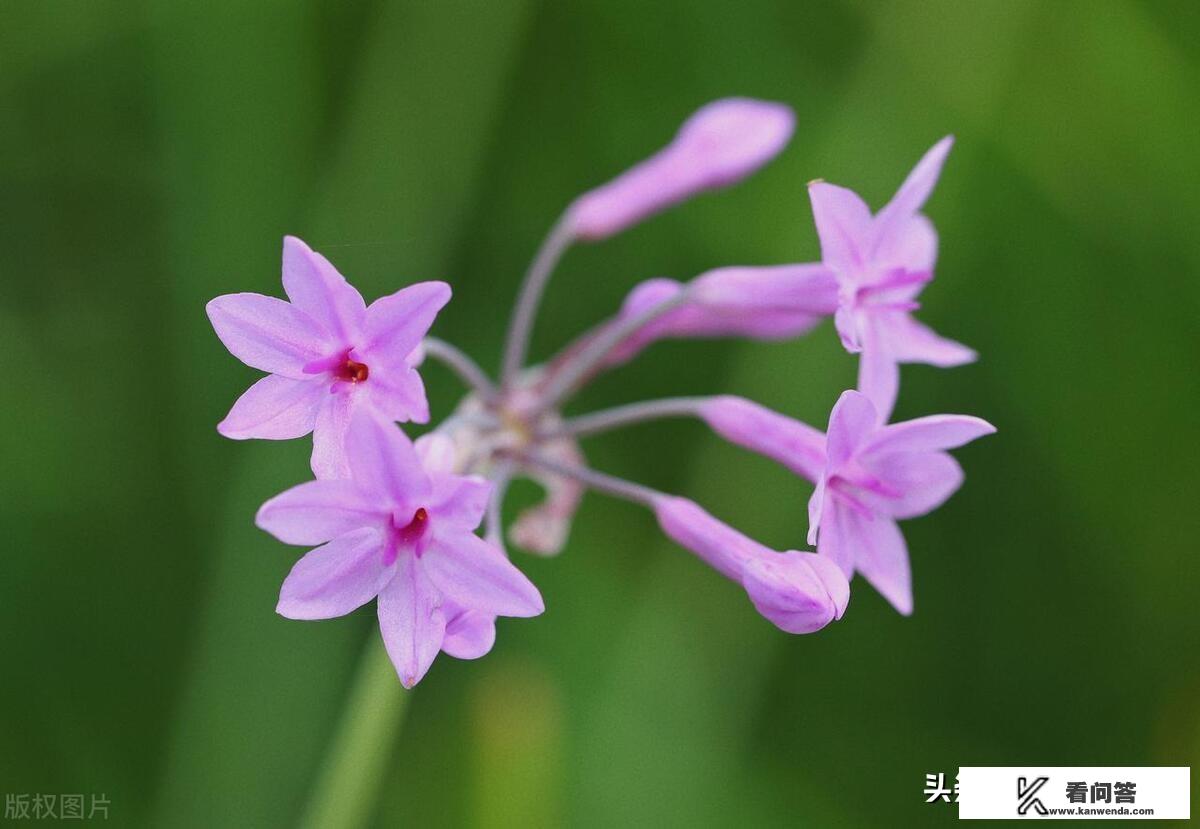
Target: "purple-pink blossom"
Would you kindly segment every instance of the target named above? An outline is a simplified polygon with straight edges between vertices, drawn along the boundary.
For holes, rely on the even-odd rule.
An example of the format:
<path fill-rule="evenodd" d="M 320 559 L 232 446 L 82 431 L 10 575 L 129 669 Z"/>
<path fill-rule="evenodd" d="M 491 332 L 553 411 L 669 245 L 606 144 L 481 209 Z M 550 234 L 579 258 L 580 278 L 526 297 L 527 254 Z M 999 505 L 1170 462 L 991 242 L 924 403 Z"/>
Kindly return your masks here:
<path fill-rule="evenodd" d="M 808 185 L 824 263 L 836 274 L 841 299 L 834 321 L 844 346 L 852 353 L 860 353 L 858 389 L 872 399 L 883 422 L 889 418 L 898 392 L 900 363 L 924 363 L 947 368 L 975 361 L 977 355 L 970 348 L 944 338 L 911 316 L 920 305 L 915 300 L 932 277 L 939 242 L 933 224 L 920 211 L 933 189 L 954 140 L 947 135 L 925 154 L 889 203 L 874 215 L 858 195 L 851 190 L 821 181 Z"/>
<path fill-rule="evenodd" d="M 963 415 L 934 415 L 882 426 L 872 401 L 858 391 L 844 391 L 832 411 L 827 433 L 747 400 L 729 395 L 703 399 L 694 406 L 696 415 L 729 441 L 775 460 L 816 485 L 809 502 L 809 545 L 815 545 L 819 554 L 838 565 L 848 578 L 858 571 L 902 614 L 912 613 L 912 597 L 909 558 L 904 539 L 895 521 L 928 514 L 947 500 L 963 483 L 962 467 L 946 452 L 996 430 L 981 418 Z"/>
<path fill-rule="evenodd" d="M 849 580 L 859 572 L 902 614 L 913 610 L 908 548 L 896 522 L 934 510 L 962 485 L 964 473 L 947 451 L 995 430 L 986 420 L 962 415 L 937 415 L 888 425 L 898 389 L 900 362 L 959 365 L 976 358 L 969 348 L 941 337 L 914 319 L 918 294 L 932 280 L 938 237 L 922 211 L 952 144 L 948 137 L 927 152 L 890 202 L 874 215 L 853 191 L 818 181 L 808 185 L 823 257 L 820 263 L 715 268 L 685 282 L 663 276 L 635 285 L 618 311 L 538 365 L 527 361 L 530 339 L 545 288 L 564 252 L 579 240 L 599 241 L 692 196 L 746 178 L 780 152 L 793 133 L 794 115 L 784 104 L 733 98 L 712 102 L 690 117 L 666 148 L 572 203 L 532 259 L 513 312 L 495 381 L 468 353 L 427 333 L 451 292 L 445 282 L 416 283 L 369 305 L 326 259 L 292 236 L 284 241 L 283 279 L 287 300 L 254 294 L 222 295 L 207 305 L 220 341 L 245 364 L 269 373 L 241 396 L 218 428 L 228 438 L 289 439 L 313 433 L 312 468 L 317 478 L 269 499 L 258 512 L 257 524 L 284 543 L 313 547 L 295 564 L 280 589 L 277 611 L 290 619 L 322 619 L 344 615 L 375 599 L 382 640 L 404 686 L 417 684 L 440 651 L 465 660 L 488 654 L 496 641 L 496 616 L 530 617 L 543 613 L 542 595 L 508 558 L 503 545 L 547 556 L 560 552 L 587 491 L 620 498 L 651 510 L 663 533 L 744 590 L 758 612 L 786 633 L 811 633 L 842 617 L 849 599 Z M 797 339 L 830 315 L 845 348 L 859 356 L 859 390 L 840 395 L 825 432 L 734 394 L 652 399 L 573 417 L 564 407 L 597 373 L 629 361 L 657 340 L 736 336 L 758 341 Z M 815 486 L 808 505 L 810 552 L 773 550 L 714 517 L 693 501 L 591 469 L 581 443 L 587 436 L 661 417 L 699 417 L 724 439 L 779 462 Z M 433 431 L 413 443 L 395 422 L 428 422 L 430 414 L 418 368 L 426 360 L 442 362 L 469 390 Z M 545 499 L 505 524 L 504 494 L 515 477 L 526 477 L 545 490 Z"/>
<path fill-rule="evenodd" d="M 422 380 L 411 364 L 414 351 L 451 295 L 450 286 L 440 281 L 417 283 L 368 305 L 327 259 L 290 235 L 283 242 L 283 285 L 289 301 L 253 293 L 227 294 L 209 302 L 206 310 L 218 336 L 232 354 L 247 365 L 270 373 L 248 388 L 217 428 L 223 436 L 234 438 L 292 439 L 313 433 L 312 469 L 318 477 L 344 477 L 348 471 L 344 449 L 347 430 L 356 410 L 366 407 L 386 420 L 428 422 L 429 412 Z"/>
<path fill-rule="evenodd" d="M 616 234 L 647 217 L 701 192 L 730 185 L 748 176 L 780 152 L 791 137 L 794 126 L 794 116 L 791 109 L 781 104 L 744 98 L 729 98 L 708 103 L 686 121 L 668 146 L 611 181 L 580 196 L 568 210 L 568 226 L 577 238 L 600 240 Z"/>
<path fill-rule="evenodd" d="M 466 659 L 480 656 L 492 647 L 495 616 L 531 617 L 545 609 L 539 592 L 497 546 L 473 534 L 487 507 L 492 485 L 481 477 L 453 475 L 453 449 L 442 436 L 427 436 L 415 448 L 401 431 L 366 411 L 356 414 L 345 445 L 351 477 L 340 480 L 317 480 L 299 485 L 264 503 L 257 516 L 257 525 L 288 545 L 321 545 L 300 559 L 282 585 L 277 611 L 292 619 L 326 619 L 346 614 L 377 598 L 379 625 L 388 653 L 404 685 L 409 688 L 422 678 L 440 650 Z"/>
<path fill-rule="evenodd" d="M 809 544 L 815 543 L 819 554 L 837 563 L 847 575 L 860 572 L 902 615 L 913 612 L 910 564 L 907 546 L 896 520 L 922 516 L 942 505 L 964 482 L 960 464 L 946 452 L 995 431 L 993 425 L 979 418 L 965 415 L 935 415 L 883 426 L 871 399 L 855 390 L 842 393 L 830 416 L 827 433 L 825 467 L 809 503 Z"/>

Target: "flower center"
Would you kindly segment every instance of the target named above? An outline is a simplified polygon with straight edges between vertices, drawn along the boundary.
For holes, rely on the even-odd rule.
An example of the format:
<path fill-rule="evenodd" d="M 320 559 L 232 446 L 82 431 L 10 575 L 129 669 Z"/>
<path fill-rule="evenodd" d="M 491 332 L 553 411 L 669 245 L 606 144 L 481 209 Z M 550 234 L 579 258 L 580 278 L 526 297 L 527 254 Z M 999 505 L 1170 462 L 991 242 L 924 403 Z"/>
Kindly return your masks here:
<path fill-rule="evenodd" d="M 402 550 L 410 550 L 419 558 L 423 553 L 427 543 L 430 518 L 427 508 L 421 507 L 416 510 L 408 520 L 393 512 L 391 523 L 391 533 L 385 548 L 383 564 L 391 567 Z"/>
<path fill-rule="evenodd" d="M 909 296 L 912 292 L 907 289 L 923 285 L 931 280 L 932 272 L 912 272 L 901 269 L 894 269 L 884 274 L 881 279 L 873 283 L 861 286 L 853 291 L 850 304 L 858 308 L 870 307 L 881 310 L 916 311 L 921 306 Z"/>
<path fill-rule="evenodd" d="M 355 361 L 347 357 L 345 361 L 334 371 L 335 376 L 341 380 L 349 382 L 365 382 L 369 376 L 369 370 L 367 365 L 363 363 Z"/>
<path fill-rule="evenodd" d="M 397 529 L 398 535 L 402 543 L 415 544 L 421 540 L 427 530 L 429 522 L 429 516 L 426 508 L 422 507 L 416 510 L 408 524 Z"/>

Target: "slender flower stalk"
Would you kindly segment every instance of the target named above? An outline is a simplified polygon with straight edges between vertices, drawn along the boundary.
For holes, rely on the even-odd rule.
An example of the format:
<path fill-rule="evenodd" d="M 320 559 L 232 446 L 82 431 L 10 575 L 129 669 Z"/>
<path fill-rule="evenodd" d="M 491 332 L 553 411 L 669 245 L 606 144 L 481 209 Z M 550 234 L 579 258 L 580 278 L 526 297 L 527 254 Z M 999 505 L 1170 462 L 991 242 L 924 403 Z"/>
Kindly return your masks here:
<path fill-rule="evenodd" d="M 383 785 L 385 772 L 409 705 L 409 692 L 396 688 L 395 671 L 381 640 L 373 637 L 365 647 L 333 737 L 327 750 L 300 823 L 302 829 L 353 828 L 367 825 Z"/>
<path fill-rule="evenodd" d="M 494 384 L 473 359 L 460 349 L 439 338 L 428 336 L 421 342 L 426 357 L 435 359 L 448 367 L 470 388 L 488 402 L 494 401 L 497 395 L 497 390 Z"/>
<path fill-rule="evenodd" d="M 657 498 L 663 497 L 663 493 L 646 486 L 588 468 L 563 464 L 535 453 L 523 453 L 515 456 L 522 462 L 578 481 L 599 492 L 628 501 L 652 508 Z"/>
<path fill-rule="evenodd" d="M 677 293 L 602 331 L 576 354 L 564 362 L 549 379 L 533 412 L 537 414 L 556 408 L 584 382 L 605 360 L 623 342 L 656 320 L 687 304 L 690 298 L 689 292 L 685 290 Z"/>
<path fill-rule="evenodd" d="M 485 540 L 503 548 L 503 529 L 502 518 L 503 502 L 516 467 L 515 462 L 510 460 L 501 460 L 490 477 L 493 487 L 492 493 L 485 516 Z"/>
<path fill-rule="evenodd" d="M 501 387 L 506 391 L 511 389 L 525 361 L 536 315 L 546 287 L 558 263 L 574 238 L 574 231 L 568 215 L 564 215 L 554 225 L 539 249 L 525 276 L 507 335 L 501 370 Z"/>
<path fill-rule="evenodd" d="M 700 416 L 706 401 L 710 399 L 705 397 L 674 397 L 628 404 L 564 420 L 554 431 L 541 433 L 544 437 L 563 436 L 584 437 L 635 424 L 665 418 Z"/>

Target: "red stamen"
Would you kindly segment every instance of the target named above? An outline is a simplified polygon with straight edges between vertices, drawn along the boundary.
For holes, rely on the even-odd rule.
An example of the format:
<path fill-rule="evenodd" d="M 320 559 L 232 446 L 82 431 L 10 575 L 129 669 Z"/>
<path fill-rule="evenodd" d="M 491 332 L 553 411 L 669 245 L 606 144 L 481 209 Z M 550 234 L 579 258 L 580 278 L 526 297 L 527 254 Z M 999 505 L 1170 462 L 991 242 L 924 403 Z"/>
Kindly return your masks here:
<path fill-rule="evenodd" d="M 399 538 L 406 543 L 417 543 L 424 535 L 428 524 L 429 518 L 427 510 L 423 507 L 417 509 L 409 523 L 398 531 Z"/>
<path fill-rule="evenodd" d="M 367 365 L 347 358 L 345 362 L 339 369 L 337 373 L 338 378 L 350 382 L 363 382 L 367 380 L 369 375 L 369 370 Z"/>

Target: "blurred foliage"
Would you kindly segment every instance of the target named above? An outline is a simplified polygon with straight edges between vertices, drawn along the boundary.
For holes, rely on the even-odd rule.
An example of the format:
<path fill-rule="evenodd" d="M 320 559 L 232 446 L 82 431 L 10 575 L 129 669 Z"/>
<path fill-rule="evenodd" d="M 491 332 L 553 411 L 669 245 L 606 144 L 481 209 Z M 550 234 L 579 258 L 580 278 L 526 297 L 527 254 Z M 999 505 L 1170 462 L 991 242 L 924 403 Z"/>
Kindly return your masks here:
<path fill-rule="evenodd" d="M 1197 584 L 1200 258 L 1200 13 L 1193 2 L 983 0 L 887 3 L 462 0 L 444 2 L 8 0 L 0 5 L 0 344 L 10 369 L 1 411 L 0 578 L 0 791 L 108 793 L 114 825 L 292 826 L 303 808 L 366 637 L 375 635 L 372 610 L 314 625 L 274 616 L 277 586 L 297 555 L 251 526 L 258 502 L 306 476 L 306 442 L 234 444 L 212 428 L 254 374 L 227 355 L 206 325 L 204 301 L 236 289 L 278 294 L 279 238 L 293 232 L 328 254 L 371 299 L 416 278 L 447 277 L 457 292 L 436 330 L 492 366 L 520 274 L 546 228 L 569 199 L 659 147 L 698 104 L 733 93 L 787 101 L 799 112 L 798 134 L 783 157 L 743 186 L 687 204 L 606 244 L 572 250 L 550 290 L 533 348 L 542 357 L 611 310 L 639 278 L 689 276 L 715 266 L 811 260 L 818 254 L 803 184 L 816 176 L 851 185 L 879 206 L 923 151 L 947 131 L 960 139 L 929 209 L 943 235 L 939 280 L 925 293 L 924 319 L 984 354 L 978 365 L 947 372 L 906 368 L 898 417 L 953 410 L 988 416 L 1001 432 L 960 452 L 969 482 L 936 516 L 907 523 L 919 609 L 903 620 L 859 582 L 846 620 L 813 637 L 786 637 L 758 618 L 741 593 L 662 539 L 637 508 L 589 497 L 561 559 L 518 559 L 548 601 L 544 618 L 502 623 L 496 651 L 476 664 L 442 657 L 412 698 L 373 820 L 382 825 L 901 825 L 955 820 L 954 807 L 923 804 L 923 774 L 970 764 L 1200 765 L 1200 588 Z M 673 393 L 739 392 L 819 425 L 854 370 L 828 325 L 790 344 L 664 343 L 580 396 L 577 410 Z M 806 488 L 771 464 L 717 443 L 695 424 L 668 423 L 595 439 L 587 449 L 596 466 L 694 497 L 771 545 L 797 547 L 804 536 Z M 448 375 L 427 371 L 434 412 L 447 413 L 458 393 Z"/>

